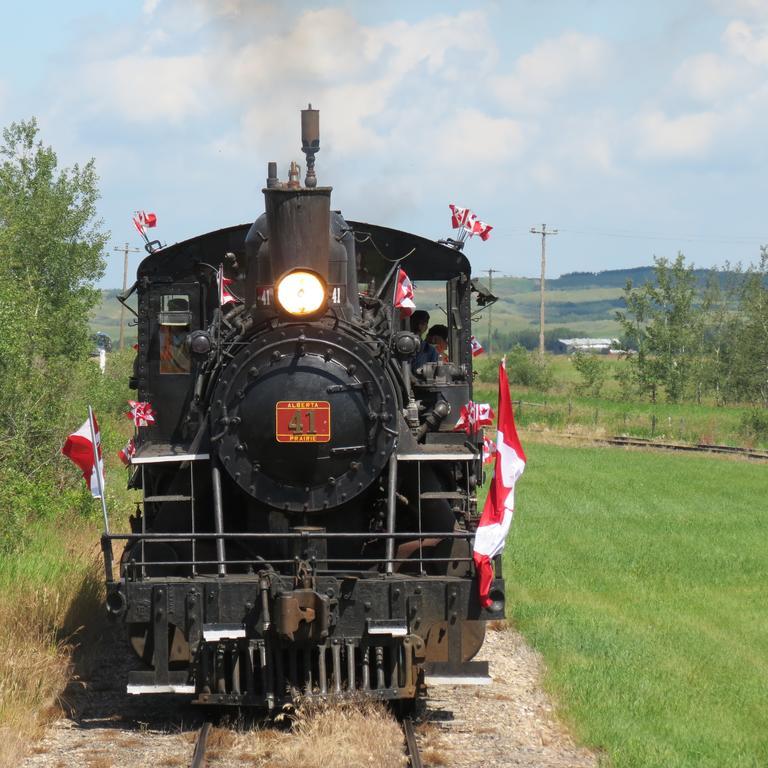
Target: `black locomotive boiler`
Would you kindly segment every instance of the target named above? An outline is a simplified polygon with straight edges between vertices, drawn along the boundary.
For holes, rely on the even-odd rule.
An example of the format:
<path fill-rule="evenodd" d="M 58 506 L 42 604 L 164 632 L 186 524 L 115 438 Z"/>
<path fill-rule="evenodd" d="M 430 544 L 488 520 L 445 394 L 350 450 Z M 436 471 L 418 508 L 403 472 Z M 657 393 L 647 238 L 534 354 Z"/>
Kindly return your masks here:
<path fill-rule="evenodd" d="M 313 157 L 319 146 L 317 110 L 302 112 L 303 149 L 309 170 L 303 186 L 293 162 L 287 183 L 278 180 L 275 163 L 269 163 L 264 212 L 253 224 L 229 227 L 152 251 L 137 270 L 138 350 L 132 383 L 139 401 L 151 403 L 156 421 L 138 429 L 129 483 L 144 494 L 127 534 L 104 533 L 108 611 L 124 623 L 141 667 L 129 673 L 128 690 L 132 694 L 186 693 L 199 703 L 272 708 L 297 696 L 352 694 L 412 702 L 431 681 L 484 682 L 488 665 L 471 661 L 482 643 L 486 621 L 504 617 L 504 589 L 498 562 L 490 609 L 480 607 L 471 554 L 473 532 L 477 520 L 476 489 L 481 481 L 481 435 L 454 430 L 462 408 L 472 397 L 471 293 L 479 288 L 481 302 L 492 298 L 471 279 L 470 265 L 458 244 L 434 242 L 412 234 L 349 220 L 330 208 L 331 188 L 316 185 Z M 416 283 L 442 284 L 448 330 L 447 356 L 439 361 L 414 365 L 421 341 L 393 302 L 400 267 Z M 114 570 L 110 563 L 115 543 L 124 547 Z"/>

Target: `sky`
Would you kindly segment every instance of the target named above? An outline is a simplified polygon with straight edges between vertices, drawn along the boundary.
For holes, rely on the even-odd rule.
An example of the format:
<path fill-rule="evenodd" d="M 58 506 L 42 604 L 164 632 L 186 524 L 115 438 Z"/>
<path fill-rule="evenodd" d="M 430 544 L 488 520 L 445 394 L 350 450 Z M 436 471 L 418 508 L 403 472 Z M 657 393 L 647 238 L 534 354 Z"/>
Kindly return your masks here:
<path fill-rule="evenodd" d="M 403 229 L 435 239 L 451 235 L 449 203 L 466 206 L 494 228 L 489 241 L 471 240 L 465 249 L 476 271 L 492 268 L 509 275 L 538 276 L 541 239 L 530 228 L 557 228 L 560 234 L 547 240 L 548 275 L 638 266 L 681 252 L 699 267 L 754 262 L 768 237 L 766 181 L 768 121 L 768 0 L 654 0 L 620 3 L 610 0 L 546 0 L 471 2 L 258 2 L 250 0 L 75 0 L 67 2 L 10 3 L 4 12 L 5 41 L 0 50 L 0 126 L 36 116 L 44 143 L 54 146 L 62 166 L 95 158 L 101 193 L 99 212 L 111 237 L 103 288 L 122 285 L 122 245 L 142 246 L 130 220 L 135 209 L 156 212 L 159 224 L 151 234 L 168 245 L 210 230 L 254 220 L 262 212 L 267 161 L 275 160 L 283 180 L 292 159 L 302 165 L 299 110 L 310 102 L 320 110 L 321 142 L 316 168 L 320 185 L 334 186 L 332 204 L 348 218 Z M 142 255 L 131 254 L 132 273 Z"/>

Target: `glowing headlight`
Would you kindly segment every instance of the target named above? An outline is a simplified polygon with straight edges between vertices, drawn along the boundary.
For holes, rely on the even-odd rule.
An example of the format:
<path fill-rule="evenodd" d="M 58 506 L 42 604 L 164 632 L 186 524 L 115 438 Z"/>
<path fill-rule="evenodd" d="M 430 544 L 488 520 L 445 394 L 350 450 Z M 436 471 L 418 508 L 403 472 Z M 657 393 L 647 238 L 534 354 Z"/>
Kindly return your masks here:
<path fill-rule="evenodd" d="M 279 304 L 284 310 L 294 315 L 305 315 L 314 313 L 322 306 L 326 299 L 325 286 L 319 277 L 313 273 L 302 271 L 294 271 L 284 276 L 276 285 L 276 297 Z"/>

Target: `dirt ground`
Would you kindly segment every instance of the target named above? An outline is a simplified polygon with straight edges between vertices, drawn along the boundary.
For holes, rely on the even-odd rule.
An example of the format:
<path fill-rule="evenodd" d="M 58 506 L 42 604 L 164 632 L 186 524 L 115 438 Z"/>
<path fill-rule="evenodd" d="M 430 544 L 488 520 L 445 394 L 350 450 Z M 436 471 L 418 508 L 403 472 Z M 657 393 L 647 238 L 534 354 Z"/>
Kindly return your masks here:
<path fill-rule="evenodd" d="M 489 632 L 479 658 L 489 659 L 493 684 L 479 687 L 432 687 L 417 732 L 425 765 L 464 768 L 507 766 L 546 768 L 586 768 L 598 765 L 597 756 L 577 746 L 555 717 L 552 703 L 540 687 L 542 662 L 513 629 Z M 81 653 L 74 678 L 64 696 L 62 716 L 49 727 L 42 740 L 32 746 L 22 768 L 158 768 L 189 765 L 196 731 L 203 715 L 180 697 L 139 698 L 125 695 L 125 682 L 132 660 L 118 629 L 113 629 L 88 657 Z M 322 707 L 304 714 L 292 733 L 265 726 L 216 728 L 210 740 L 209 768 L 272 767 L 287 765 L 308 768 L 406 765 L 398 725 L 384 709 L 376 705 L 361 711 L 348 707 Z"/>

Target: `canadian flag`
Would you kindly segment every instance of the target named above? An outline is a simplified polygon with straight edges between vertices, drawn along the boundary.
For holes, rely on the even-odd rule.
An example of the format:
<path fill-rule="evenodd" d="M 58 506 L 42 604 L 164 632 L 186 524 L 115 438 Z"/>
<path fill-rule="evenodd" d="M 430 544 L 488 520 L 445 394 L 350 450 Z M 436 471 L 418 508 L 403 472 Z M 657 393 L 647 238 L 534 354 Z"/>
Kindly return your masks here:
<path fill-rule="evenodd" d="M 489 437 L 484 437 L 483 441 L 482 456 L 482 461 L 484 465 L 492 462 L 493 458 L 497 451 L 496 445 Z"/>
<path fill-rule="evenodd" d="M 90 420 L 86 420 L 77 431 L 69 435 L 62 446 L 61 452 L 81 469 L 85 482 L 94 498 L 100 498 L 104 483 L 104 471 L 99 427 L 94 414 L 92 426 Z M 95 450 L 92 433 L 95 437 Z M 98 455 L 98 463 L 95 459 Z"/>
<path fill-rule="evenodd" d="M 484 354 L 484 349 L 481 345 L 478 339 L 473 335 L 471 335 L 470 340 L 470 345 L 473 358 L 483 354 Z"/>
<path fill-rule="evenodd" d="M 221 308 L 227 304 L 240 301 L 229 289 L 230 285 L 235 282 L 234 279 L 224 277 L 223 266 L 220 266 L 217 274 L 217 278 L 219 293 L 219 303 Z"/>
<path fill-rule="evenodd" d="M 157 224 L 157 217 L 155 213 L 147 213 L 143 211 L 136 211 L 133 220 L 134 225 L 142 236 L 145 236 L 145 228 L 154 228 Z"/>
<path fill-rule="evenodd" d="M 127 466 L 131 463 L 131 460 L 136 451 L 134 439 L 131 437 L 124 447 L 118 452 L 118 456 L 123 464 Z"/>
<path fill-rule="evenodd" d="M 453 204 L 448 204 L 452 214 L 451 226 L 455 229 L 465 226 L 468 217 L 473 216 L 472 212 L 467 208 L 459 207 Z"/>
<path fill-rule="evenodd" d="M 472 211 L 468 211 L 464 221 L 462 225 L 464 229 L 466 229 L 469 235 L 472 236 L 476 222 L 478 221 L 476 214 L 475 215 Z"/>
<path fill-rule="evenodd" d="M 155 423 L 155 414 L 149 402 L 143 402 L 128 400 L 129 409 L 126 413 L 127 418 L 132 419 L 136 427 L 140 427 Z"/>
<path fill-rule="evenodd" d="M 462 406 L 459 417 L 453 431 L 465 430 L 468 434 L 476 431 L 480 427 L 492 424 L 494 413 L 492 407 L 486 403 L 476 403 L 469 401 L 467 405 Z"/>
<path fill-rule="evenodd" d="M 401 268 L 398 270 L 397 283 L 395 291 L 394 306 L 399 309 L 402 317 L 408 317 L 415 311 L 414 294 L 413 285 L 404 270 Z"/>
<path fill-rule="evenodd" d="M 472 227 L 470 231 L 470 236 L 477 235 L 484 241 L 488 240 L 490 233 L 493 228 L 492 226 L 475 218 L 472 223 Z"/>
<path fill-rule="evenodd" d="M 476 531 L 473 550 L 473 557 L 477 571 L 480 602 L 485 608 L 491 605 L 489 594 L 494 575 L 492 561 L 504 548 L 505 540 L 513 518 L 514 508 L 514 491 L 516 482 L 523 472 L 526 464 L 526 457 L 521 446 L 515 425 L 506 370 L 504 360 L 499 366 L 499 413 L 496 443 L 497 450 L 493 478 Z"/>

